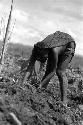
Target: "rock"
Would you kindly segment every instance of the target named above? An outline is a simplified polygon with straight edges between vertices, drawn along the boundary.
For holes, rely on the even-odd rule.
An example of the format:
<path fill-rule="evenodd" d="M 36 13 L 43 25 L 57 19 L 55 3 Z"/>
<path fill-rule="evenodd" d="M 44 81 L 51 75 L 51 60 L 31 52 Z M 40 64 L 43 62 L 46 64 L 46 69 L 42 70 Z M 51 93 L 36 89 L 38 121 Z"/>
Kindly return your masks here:
<path fill-rule="evenodd" d="M 83 121 L 81 121 L 81 125 L 83 125 Z"/>
<path fill-rule="evenodd" d="M 14 113 L 11 112 L 10 114 L 9 112 L 8 116 L 7 121 L 13 125 L 22 125 L 21 121 L 19 121 L 19 120 Z"/>
<path fill-rule="evenodd" d="M 82 111 L 83 109 L 83 105 L 79 105 L 79 107 Z"/>

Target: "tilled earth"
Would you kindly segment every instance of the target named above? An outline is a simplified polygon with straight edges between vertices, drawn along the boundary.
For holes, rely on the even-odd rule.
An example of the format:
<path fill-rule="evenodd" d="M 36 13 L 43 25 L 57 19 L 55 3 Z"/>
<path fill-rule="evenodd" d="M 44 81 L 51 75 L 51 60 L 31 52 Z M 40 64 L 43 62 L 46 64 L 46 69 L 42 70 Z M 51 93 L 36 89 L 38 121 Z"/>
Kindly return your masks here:
<path fill-rule="evenodd" d="M 68 80 L 68 88 L 67 92 L 68 92 L 67 96 L 69 101 L 67 107 L 60 101 L 60 94 L 58 78 L 57 77 L 55 73 L 55 75 L 50 82 L 47 89 L 45 90 L 37 90 L 36 87 L 44 71 L 43 71 L 36 76 L 34 73 L 31 79 L 31 80 L 26 82 L 24 86 L 22 83 L 22 79 L 23 75 L 16 71 L 19 70 L 19 66 L 16 66 L 18 65 L 12 63 L 11 65 L 7 66 L 5 62 L 5 65 L 3 71 L 1 75 L 0 84 L 0 125 L 83 125 L 83 78 L 81 69 L 68 69 L 67 68 L 66 73 Z"/>

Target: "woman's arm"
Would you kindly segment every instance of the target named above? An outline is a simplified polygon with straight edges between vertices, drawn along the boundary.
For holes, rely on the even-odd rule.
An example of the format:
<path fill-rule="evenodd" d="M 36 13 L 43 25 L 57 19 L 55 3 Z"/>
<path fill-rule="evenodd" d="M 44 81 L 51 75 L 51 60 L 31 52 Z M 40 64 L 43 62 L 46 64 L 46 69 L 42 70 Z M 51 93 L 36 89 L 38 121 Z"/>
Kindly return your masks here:
<path fill-rule="evenodd" d="M 27 78 L 29 79 L 31 77 L 33 70 L 36 59 L 36 51 L 33 47 L 32 54 L 30 57 L 28 66 L 25 72 L 25 74 L 24 78 L 23 83 L 25 83 Z"/>
<path fill-rule="evenodd" d="M 42 86 L 39 88 L 43 87 L 46 88 L 48 84 L 48 83 L 50 80 L 54 75 L 57 67 L 58 57 L 58 52 L 54 52 L 53 50 L 51 51 L 50 52 L 48 58 L 48 60 L 45 74 L 43 78 L 40 86 Z"/>

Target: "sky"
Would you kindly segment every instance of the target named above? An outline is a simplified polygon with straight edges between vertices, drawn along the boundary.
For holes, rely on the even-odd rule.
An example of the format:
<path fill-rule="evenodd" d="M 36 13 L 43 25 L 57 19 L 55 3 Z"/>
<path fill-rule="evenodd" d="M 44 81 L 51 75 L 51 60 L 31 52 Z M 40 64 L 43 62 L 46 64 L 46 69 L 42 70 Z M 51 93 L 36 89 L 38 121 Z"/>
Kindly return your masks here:
<path fill-rule="evenodd" d="M 83 55 L 83 0 L 14 0 L 14 4 L 13 9 L 12 16 L 11 31 L 13 26 L 14 26 L 14 29 L 13 29 L 10 42 L 19 43 L 21 43 L 27 45 L 32 45 L 32 46 L 36 43 L 42 40 L 48 35 L 57 31 L 58 30 L 69 33 L 75 40 L 76 42 L 76 53 L 79 54 Z M 9 12 L 10 10 L 11 0 L 0 0 L 0 22 L 1 22 L 3 18 L 4 22 L 5 23 L 1 23 L 0 24 L 0 29 L 2 28 L 3 30 L 3 24 L 6 26 L 7 21 Z M 0 35 L 0 38 L 2 38 L 2 32 Z"/>

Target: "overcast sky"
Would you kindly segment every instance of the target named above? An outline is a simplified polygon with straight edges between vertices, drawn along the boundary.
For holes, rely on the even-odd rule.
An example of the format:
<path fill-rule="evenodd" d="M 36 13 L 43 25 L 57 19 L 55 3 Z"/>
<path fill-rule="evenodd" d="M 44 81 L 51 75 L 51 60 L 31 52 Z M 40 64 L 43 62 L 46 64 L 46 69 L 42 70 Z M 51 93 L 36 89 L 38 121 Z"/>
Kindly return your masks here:
<path fill-rule="evenodd" d="M 14 0 L 14 5 L 12 17 L 13 23 L 16 18 L 16 20 L 15 27 L 12 36 L 11 41 L 17 43 L 21 43 L 31 45 L 33 45 L 47 36 L 48 34 L 53 33 L 58 30 L 66 32 L 70 34 L 75 40 L 77 44 L 76 51 L 76 53 L 83 55 L 83 0 Z M 5 21 L 6 22 L 10 8 L 11 0 L 0 0 L 0 19 L 3 17 Z"/>

